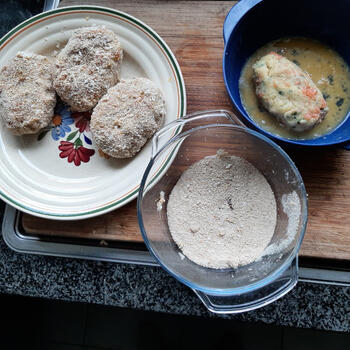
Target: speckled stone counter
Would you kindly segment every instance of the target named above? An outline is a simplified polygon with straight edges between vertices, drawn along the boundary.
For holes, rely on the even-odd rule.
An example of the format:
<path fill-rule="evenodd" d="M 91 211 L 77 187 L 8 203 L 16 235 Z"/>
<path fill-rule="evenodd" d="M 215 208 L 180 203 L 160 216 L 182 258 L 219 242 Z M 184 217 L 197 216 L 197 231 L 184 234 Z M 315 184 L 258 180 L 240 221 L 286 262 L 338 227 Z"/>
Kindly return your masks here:
<path fill-rule="evenodd" d="M 22 254 L 17 253 L 9 249 L 0 238 L 0 292 L 4 293 L 63 300 L 101 304 L 171 313 L 209 317 L 220 317 L 252 322 L 261 322 L 278 325 L 350 332 L 350 287 L 340 287 L 301 283 L 286 296 L 272 304 L 258 310 L 238 315 L 219 316 L 209 313 L 192 291 L 178 282 L 159 267 L 148 267 L 122 264 L 99 262 Z"/>
<path fill-rule="evenodd" d="M 45 0 L 10 0 L 6 1 L 2 0 L 0 2 L 0 36 L 4 35 L 12 28 L 26 19 L 42 11 L 44 4 Z"/>

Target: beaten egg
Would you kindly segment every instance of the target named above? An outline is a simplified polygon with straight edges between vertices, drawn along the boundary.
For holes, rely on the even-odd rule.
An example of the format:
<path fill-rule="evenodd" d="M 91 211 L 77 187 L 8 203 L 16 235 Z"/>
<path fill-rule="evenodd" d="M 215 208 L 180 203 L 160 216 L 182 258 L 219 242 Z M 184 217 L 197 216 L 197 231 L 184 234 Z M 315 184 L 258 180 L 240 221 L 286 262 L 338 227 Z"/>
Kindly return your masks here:
<path fill-rule="evenodd" d="M 296 38 L 285 38 L 268 43 L 256 51 L 247 61 L 242 70 L 239 85 L 241 100 L 244 108 L 253 121 L 266 131 L 284 138 L 293 139 L 311 139 L 327 134 L 335 128 L 343 121 L 350 109 L 350 70 L 348 66 L 341 56 L 334 50 L 327 46 L 317 41 L 311 39 L 294 37 Z M 280 124 L 278 120 L 259 104 L 255 91 L 255 85 L 253 79 L 253 71 L 252 67 L 255 62 L 271 51 L 273 51 L 287 58 L 299 66 L 303 70 L 309 74 L 312 80 L 322 93 L 329 109 L 327 115 L 321 123 L 309 130 L 299 132 L 291 130 Z"/>

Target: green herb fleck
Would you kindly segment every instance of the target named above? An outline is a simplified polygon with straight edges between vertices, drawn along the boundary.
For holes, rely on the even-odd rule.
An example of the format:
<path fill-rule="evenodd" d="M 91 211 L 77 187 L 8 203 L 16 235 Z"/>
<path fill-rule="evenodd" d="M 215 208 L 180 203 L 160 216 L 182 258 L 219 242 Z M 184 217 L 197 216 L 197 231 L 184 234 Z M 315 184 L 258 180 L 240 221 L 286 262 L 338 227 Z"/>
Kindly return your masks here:
<path fill-rule="evenodd" d="M 331 96 L 330 95 L 324 92 L 322 94 L 324 99 L 326 100 L 327 99 Z"/>
<path fill-rule="evenodd" d="M 344 102 L 344 98 L 339 98 L 336 103 L 337 106 L 340 107 L 342 106 Z"/>
<path fill-rule="evenodd" d="M 300 63 L 296 60 L 294 59 L 292 62 L 299 66 L 300 66 Z"/>
<path fill-rule="evenodd" d="M 294 56 L 298 55 L 298 53 L 296 49 L 292 49 L 291 54 Z"/>
<path fill-rule="evenodd" d="M 284 95 L 283 91 L 278 91 L 279 95 Z"/>
<path fill-rule="evenodd" d="M 328 75 L 328 77 L 327 77 L 330 84 L 331 85 L 333 85 L 334 81 L 334 79 L 333 75 Z"/>

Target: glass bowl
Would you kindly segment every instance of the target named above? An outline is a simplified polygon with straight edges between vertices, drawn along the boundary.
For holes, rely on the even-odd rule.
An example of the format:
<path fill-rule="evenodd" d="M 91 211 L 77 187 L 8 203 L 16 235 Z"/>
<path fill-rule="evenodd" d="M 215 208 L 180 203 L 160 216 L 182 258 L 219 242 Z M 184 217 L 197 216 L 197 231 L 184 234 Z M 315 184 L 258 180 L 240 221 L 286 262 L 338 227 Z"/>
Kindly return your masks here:
<path fill-rule="evenodd" d="M 271 140 L 256 132 L 242 126 L 238 118 L 228 111 L 218 110 L 203 112 L 187 116 L 167 125 L 154 136 L 151 160 L 144 173 L 139 192 L 137 207 L 139 226 L 147 247 L 162 267 L 181 282 L 194 290 L 210 311 L 221 313 L 231 313 L 247 311 L 268 304 L 285 294 L 296 284 L 298 266 L 297 255 L 305 232 L 307 220 L 307 196 L 301 176 L 293 162 L 285 152 Z M 262 258 L 248 265 L 226 269 L 213 269 L 200 266 L 185 257 L 173 240 L 169 231 L 167 220 L 167 201 L 174 186 L 181 175 L 188 167 L 204 157 L 216 154 L 218 149 L 222 149 L 230 154 L 244 158 L 260 170 L 270 184 L 275 195 L 277 206 L 277 222 L 274 234 Z M 282 196 L 295 192 L 300 202 L 300 209 L 294 224 L 283 206 Z M 149 179 L 149 174 L 162 167 L 161 176 L 156 182 Z M 165 156 L 174 160 L 170 165 L 161 163 Z M 164 194 L 164 202 L 160 200 L 162 191 Z"/>

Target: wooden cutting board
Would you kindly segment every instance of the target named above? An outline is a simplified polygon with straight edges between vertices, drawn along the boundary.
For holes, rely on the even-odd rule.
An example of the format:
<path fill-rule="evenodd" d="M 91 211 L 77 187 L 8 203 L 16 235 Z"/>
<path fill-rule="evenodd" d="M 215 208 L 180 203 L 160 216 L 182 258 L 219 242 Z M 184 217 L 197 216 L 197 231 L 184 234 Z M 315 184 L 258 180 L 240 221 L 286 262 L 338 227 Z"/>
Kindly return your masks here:
<path fill-rule="evenodd" d="M 222 28 L 225 16 L 235 2 L 227 1 L 119 1 L 113 0 L 93 1 L 85 0 L 84 4 L 100 5 L 117 9 L 128 13 L 142 20 L 160 34 L 170 47 L 177 58 L 182 70 L 186 84 L 188 113 L 201 110 L 223 108 L 231 111 L 232 107 L 224 85 L 222 74 L 222 57 L 223 51 Z M 339 148 L 326 148 L 317 150 L 299 150 L 287 151 L 296 163 L 304 179 L 309 197 L 309 223 L 300 254 L 302 256 L 335 259 L 350 259 L 350 152 Z M 122 208 L 102 216 L 86 220 L 71 222 L 62 222 L 42 219 L 24 214 L 22 221 L 26 232 L 54 236 L 63 236 L 110 240 L 135 241 L 142 241 L 137 222 L 135 200 Z M 62 0 L 60 6 L 67 6 L 79 4 L 77 0 Z"/>

